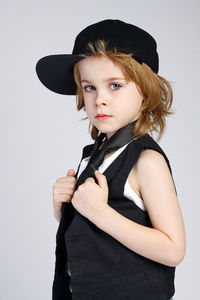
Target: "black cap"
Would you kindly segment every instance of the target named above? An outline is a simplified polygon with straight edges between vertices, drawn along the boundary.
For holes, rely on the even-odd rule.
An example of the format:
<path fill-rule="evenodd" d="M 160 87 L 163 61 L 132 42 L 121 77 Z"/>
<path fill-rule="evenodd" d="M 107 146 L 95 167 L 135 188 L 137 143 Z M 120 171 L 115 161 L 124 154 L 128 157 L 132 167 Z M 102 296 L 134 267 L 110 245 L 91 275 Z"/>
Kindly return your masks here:
<path fill-rule="evenodd" d="M 72 54 L 57 54 L 45 56 L 38 61 L 36 65 L 36 72 L 41 82 L 50 90 L 57 93 L 67 95 L 75 95 L 77 87 L 73 75 L 73 67 L 74 63 L 84 58 L 80 54 L 90 55 L 93 53 L 88 52 L 87 43 L 90 42 L 94 42 L 99 39 L 104 39 L 107 43 L 106 50 L 111 50 L 115 48 L 120 52 L 133 55 L 131 56 L 140 63 L 144 62 L 151 68 L 153 72 L 158 73 L 159 61 L 157 50 L 157 45 L 155 39 L 148 33 L 142 29 L 134 25 L 118 20 L 107 19 L 88 26 L 79 33 L 76 38 L 73 49 Z"/>

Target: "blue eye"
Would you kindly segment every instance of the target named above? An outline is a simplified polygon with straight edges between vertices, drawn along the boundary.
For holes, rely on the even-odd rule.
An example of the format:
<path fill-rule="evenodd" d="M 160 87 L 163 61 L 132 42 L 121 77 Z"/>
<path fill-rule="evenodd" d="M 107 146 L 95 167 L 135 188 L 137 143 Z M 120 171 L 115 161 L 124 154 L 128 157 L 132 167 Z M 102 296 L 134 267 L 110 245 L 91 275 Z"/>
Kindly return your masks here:
<path fill-rule="evenodd" d="M 94 86 L 90 85 L 86 85 L 88 86 L 83 87 L 83 90 L 86 92 L 91 92 L 94 88 Z M 118 89 L 122 86 L 120 84 L 116 83 L 111 83 L 110 86 L 114 86 L 116 87 L 111 89 L 115 90 Z"/>
<path fill-rule="evenodd" d="M 117 83 L 112 83 L 111 86 L 114 85 L 114 86 L 118 86 L 117 89 L 121 87 L 121 85 Z M 116 89 L 115 87 L 114 90 Z"/>
<path fill-rule="evenodd" d="M 87 91 L 85 92 L 90 92 L 91 90 L 86 89 L 89 88 L 94 87 L 90 85 L 87 86 L 83 87 L 83 90 Z"/>

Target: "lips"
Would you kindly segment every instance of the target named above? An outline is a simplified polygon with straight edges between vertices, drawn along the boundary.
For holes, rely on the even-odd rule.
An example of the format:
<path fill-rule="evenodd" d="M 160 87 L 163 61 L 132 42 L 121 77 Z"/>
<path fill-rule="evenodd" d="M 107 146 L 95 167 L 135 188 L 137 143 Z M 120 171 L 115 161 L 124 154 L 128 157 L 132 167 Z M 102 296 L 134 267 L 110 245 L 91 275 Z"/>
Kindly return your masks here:
<path fill-rule="evenodd" d="M 95 117 L 99 120 L 105 120 L 111 117 L 110 115 L 100 114 L 99 114 Z"/>
<path fill-rule="evenodd" d="M 96 118 L 99 117 L 110 117 L 110 115 L 102 114 L 98 114 L 97 113 Z"/>

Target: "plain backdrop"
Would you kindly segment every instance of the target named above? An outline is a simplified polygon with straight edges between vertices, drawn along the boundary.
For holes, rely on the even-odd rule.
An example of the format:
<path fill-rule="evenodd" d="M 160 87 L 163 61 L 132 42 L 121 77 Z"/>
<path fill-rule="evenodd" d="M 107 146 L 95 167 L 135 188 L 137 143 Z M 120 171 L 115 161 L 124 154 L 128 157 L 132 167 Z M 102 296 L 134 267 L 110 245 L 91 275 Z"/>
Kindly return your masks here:
<path fill-rule="evenodd" d="M 180 1 L 173 0 L 161 1 L 152 0 L 96 1 L 59 1 L 43 0 L 25 1 L 0 1 L 0 98 L 1 104 L 0 108 L 1 136 L 0 144 L 1 156 L 1 191 L 0 228 L 1 232 L 0 263 L 0 299 L 38 300 L 51 299 L 51 291 L 54 272 L 55 256 L 55 239 L 58 223 L 53 215 L 52 187 L 58 177 L 66 176 L 68 169 L 72 168 L 76 169 L 80 160 L 83 146 L 93 142 L 88 131 L 89 120 L 81 121 L 85 114 L 76 110 L 76 96 L 65 96 L 51 92 L 40 83 L 35 72 L 35 65 L 41 57 L 51 54 L 71 53 L 76 35 L 88 25 L 107 18 L 118 19 L 134 24 L 148 31 L 157 40 L 160 59 L 160 67 L 159 74 L 171 82 L 174 92 L 173 108 L 176 113 L 166 119 L 167 127 L 159 143 L 169 158 L 185 223 L 187 238 L 187 249 L 185 259 L 177 266 L 175 282 L 176 287 L 175 300 L 198 299 L 199 285 L 199 194 L 199 120 L 200 108 L 199 87 L 200 41 L 199 36 L 200 20 L 199 16 L 200 8 L 199 1 L 190 0 Z"/>

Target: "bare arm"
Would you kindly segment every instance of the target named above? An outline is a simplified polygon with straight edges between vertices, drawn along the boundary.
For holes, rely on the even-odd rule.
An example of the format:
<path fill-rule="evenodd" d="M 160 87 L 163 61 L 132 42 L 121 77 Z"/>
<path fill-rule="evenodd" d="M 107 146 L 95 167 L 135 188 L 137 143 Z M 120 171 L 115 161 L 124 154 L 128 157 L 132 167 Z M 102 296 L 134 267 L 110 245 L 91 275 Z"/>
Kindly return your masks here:
<path fill-rule="evenodd" d="M 141 225 L 125 217 L 108 205 L 102 214 L 95 217 L 94 223 L 101 229 L 116 239 L 131 250 L 145 257 L 168 266 L 177 266 L 183 259 L 185 254 L 186 244 L 185 232 L 183 220 L 180 208 L 169 169 L 163 156 L 155 150 L 147 149 L 141 154 L 136 166 L 137 177 L 141 193 L 150 217 L 153 227 L 151 228 Z"/>

